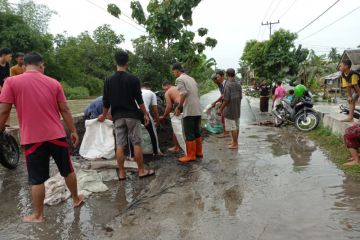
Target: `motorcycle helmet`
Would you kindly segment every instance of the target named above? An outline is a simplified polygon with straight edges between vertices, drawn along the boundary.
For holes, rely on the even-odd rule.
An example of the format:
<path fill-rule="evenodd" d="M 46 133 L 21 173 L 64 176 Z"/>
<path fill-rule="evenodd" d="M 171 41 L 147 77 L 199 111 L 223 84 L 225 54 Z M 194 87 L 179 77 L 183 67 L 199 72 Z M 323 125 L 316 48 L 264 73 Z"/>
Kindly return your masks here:
<path fill-rule="evenodd" d="M 296 97 L 302 97 L 306 91 L 307 90 L 305 86 L 301 84 L 297 85 L 294 89 L 294 92 Z"/>

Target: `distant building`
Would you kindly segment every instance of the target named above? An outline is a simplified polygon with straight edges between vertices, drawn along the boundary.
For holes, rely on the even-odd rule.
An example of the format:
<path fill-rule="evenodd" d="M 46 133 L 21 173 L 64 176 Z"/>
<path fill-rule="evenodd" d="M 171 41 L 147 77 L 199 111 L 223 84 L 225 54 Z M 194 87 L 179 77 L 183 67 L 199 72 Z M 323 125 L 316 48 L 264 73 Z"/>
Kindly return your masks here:
<path fill-rule="evenodd" d="M 345 50 L 343 54 L 339 63 L 340 66 L 341 61 L 346 60 L 351 60 L 352 64 L 352 70 L 360 71 L 360 49 L 354 49 L 352 50 Z"/>

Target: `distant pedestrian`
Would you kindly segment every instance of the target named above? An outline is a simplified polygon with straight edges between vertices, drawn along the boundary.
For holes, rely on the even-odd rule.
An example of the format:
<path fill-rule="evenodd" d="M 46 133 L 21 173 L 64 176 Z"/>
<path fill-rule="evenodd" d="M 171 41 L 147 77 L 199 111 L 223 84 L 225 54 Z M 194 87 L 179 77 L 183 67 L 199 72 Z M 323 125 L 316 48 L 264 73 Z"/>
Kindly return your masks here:
<path fill-rule="evenodd" d="M 183 114 L 183 126 L 185 134 L 186 142 L 186 147 L 187 155 L 183 157 L 179 158 L 179 161 L 185 163 L 191 161 L 195 161 L 197 157 L 202 158 L 203 156 L 202 148 L 201 127 L 201 115 L 200 98 L 198 88 L 196 81 L 185 73 L 183 68 L 180 63 L 174 64 L 172 69 L 173 73 L 176 78 L 176 85 L 181 97 L 180 102 L 175 111 L 175 115 L 179 116 L 182 110 Z"/>
<path fill-rule="evenodd" d="M 44 222 L 44 208 L 45 188 L 44 183 L 49 177 L 49 168 L 50 156 L 54 159 L 60 173 L 65 179 L 66 184 L 72 195 L 73 207 L 79 207 L 83 201 L 84 197 L 78 194 L 76 177 L 70 157 L 70 150 L 66 138 L 66 134 L 60 116 L 60 114 L 71 133 L 71 139 L 74 146 L 77 146 L 79 139 L 62 87 L 58 81 L 44 75 L 44 64 L 43 59 L 39 53 L 30 53 L 25 56 L 26 73 L 20 75 L 8 78 L 5 82 L 3 90 L 0 96 L 0 131 L 4 128 L 5 121 L 9 115 L 13 104 L 16 105 L 16 109 L 19 119 L 21 143 L 23 147 L 26 158 L 26 163 L 28 174 L 28 181 L 31 186 L 32 198 L 34 213 L 23 218 L 24 222 Z"/>
<path fill-rule="evenodd" d="M 283 86 L 281 81 L 279 81 L 276 83 L 276 87 L 273 97 L 273 107 L 276 108 L 276 106 L 280 104 L 280 100 L 284 97 L 286 96 L 286 90 L 284 86 Z"/>
<path fill-rule="evenodd" d="M 15 58 L 15 59 L 17 63 L 16 65 L 10 68 L 10 76 L 14 76 L 19 75 L 25 72 L 24 57 L 24 53 L 16 53 Z"/>
<path fill-rule="evenodd" d="M 241 105 L 242 95 L 242 88 L 240 84 L 236 81 L 235 76 L 235 69 L 229 68 L 226 72 L 227 77 L 227 81 L 224 92 L 224 100 L 222 105 L 218 112 L 219 116 L 224 111 L 225 121 L 225 126 L 227 131 L 231 132 L 232 140 L 231 144 L 229 144 L 228 149 L 238 149 L 238 142 L 240 126 Z"/>
<path fill-rule="evenodd" d="M 146 127 L 149 123 L 149 114 L 144 104 L 142 96 L 140 82 L 138 78 L 127 72 L 129 57 L 128 52 L 120 51 L 115 54 L 115 58 L 117 65 L 117 72 L 113 75 L 106 79 L 104 86 L 103 103 L 104 104 L 103 113 L 99 118 L 99 122 L 104 122 L 108 113 L 110 108 L 115 127 L 116 143 L 116 156 L 119 169 L 119 180 L 126 180 L 126 174 L 124 165 L 125 161 L 125 148 L 128 144 L 128 137 L 134 148 L 134 158 L 138 166 L 138 176 L 142 178 L 154 175 L 156 171 L 145 169 L 141 144 L 142 140 L 141 127 L 141 121 L 143 121 Z"/>
<path fill-rule="evenodd" d="M 264 79 L 259 87 L 260 101 L 260 111 L 263 112 L 268 112 L 269 104 L 270 90 L 270 86 L 268 85 L 266 80 Z"/>
<path fill-rule="evenodd" d="M 11 49 L 7 48 L 4 48 L 0 49 L 0 93 L 3 86 L 5 79 L 9 77 L 10 75 L 10 63 L 12 59 L 12 53 Z"/>

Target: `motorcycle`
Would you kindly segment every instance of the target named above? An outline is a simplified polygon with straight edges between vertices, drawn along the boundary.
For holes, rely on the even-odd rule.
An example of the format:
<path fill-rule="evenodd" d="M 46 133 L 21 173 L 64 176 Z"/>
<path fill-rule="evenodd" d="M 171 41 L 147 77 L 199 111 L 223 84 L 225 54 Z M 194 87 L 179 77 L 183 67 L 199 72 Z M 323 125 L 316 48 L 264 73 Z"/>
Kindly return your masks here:
<path fill-rule="evenodd" d="M 20 153 L 18 144 L 15 138 L 9 134 L 4 131 L 0 133 L 0 163 L 5 167 L 9 169 L 15 169 L 19 163 Z"/>
<path fill-rule="evenodd" d="M 343 113 L 347 115 L 349 114 L 349 108 L 347 106 L 341 105 L 339 106 L 341 111 L 339 112 L 342 113 Z M 354 113 L 354 118 L 359 119 L 360 119 L 360 110 L 359 108 L 355 108 Z"/>
<path fill-rule="evenodd" d="M 305 132 L 313 130 L 319 125 L 320 121 L 320 114 L 313 109 L 313 104 L 312 99 L 310 94 L 306 94 L 305 96 L 297 99 L 295 103 L 292 102 L 286 98 L 281 99 L 280 104 L 277 105 L 275 110 L 271 111 L 275 117 L 275 126 L 278 127 L 286 123 L 294 124 L 297 129 Z"/>

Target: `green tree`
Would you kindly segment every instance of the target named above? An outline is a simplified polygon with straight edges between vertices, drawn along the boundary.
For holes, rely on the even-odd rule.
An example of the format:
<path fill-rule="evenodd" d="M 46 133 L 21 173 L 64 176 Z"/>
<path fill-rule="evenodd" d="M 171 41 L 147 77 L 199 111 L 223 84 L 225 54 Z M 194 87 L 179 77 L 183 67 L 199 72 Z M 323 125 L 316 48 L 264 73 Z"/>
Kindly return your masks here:
<path fill-rule="evenodd" d="M 217 44 L 217 40 L 210 37 L 207 37 L 208 29 L 204 28 L 201 28 L 194 32 L 187 30 L 187 27 L 192 25 L 192 14 L 193 10 L 202 0 L 188 0 L 184 1 L 174 0 L 151 0 L 147 6 L 147 14 L 145 14 L 144 10 L 139 1 L 131 1 L 130 6 L 132 10 L 132 18 L 145 27 L 147 31 L 148 35 L 146 38 L 148 42 L 151 42 L 151 46 L 160 51 L 165 51 L 171 55 L 171 59 L 167 58 L 166 60 L 171 60 L 161 72 L 169 71 L 169 64 L 176 61 L 182 62 L 189 73 L 201 77 L 197 80 L 204 80 L 210 76 L 198 74 L 202 68 L 201 64 L 205 64 L 203 52 L 207 47 L 214 48 Z M 144 44 L 144 41 L 140 41 L 134 45 Z M 195 41 L 195 39 L 206 38 L 202 41 Z M 156 64 L 152 68 L 157 69 Z"/>
<path fill-rule="evenodd" d="M 339 55 L 337 49 L 335 48 L 331 48 L 330 53 L 329 51 L 328 57 L 329 61 L 333 63 L 338 63 L 340 61 L 341 57 L 340 53 Z"/>
<path fill-rule="evenodd" d="M 303 49 L 301 45 L 296 48 L 294 42 L 297 38 L 297 34 L 281 29 L 275 32 L 269 40 L 260 42 L 256 40 L 251 40 L 247 42 L 241 59 L 241 68 L 246 65 L 255 71 L 255 75 L 260 78 L 264 78 L 272 81 L 281 80 L 286 77 L 288 78 L 295 77 L 299 70 L 299 64 L 306 60 L 308 53 L 308 49 Z"/>

